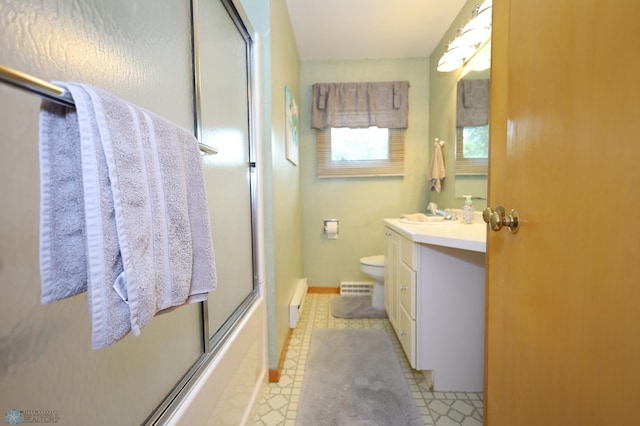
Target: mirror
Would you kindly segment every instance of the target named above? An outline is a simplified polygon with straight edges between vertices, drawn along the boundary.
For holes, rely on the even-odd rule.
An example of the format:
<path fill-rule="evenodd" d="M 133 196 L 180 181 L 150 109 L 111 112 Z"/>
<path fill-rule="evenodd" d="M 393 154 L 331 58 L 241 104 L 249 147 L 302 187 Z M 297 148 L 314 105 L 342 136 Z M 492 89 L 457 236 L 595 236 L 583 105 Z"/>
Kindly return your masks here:
<path fill-rule="evenodd" d="M 486 199 L 487 195 L 488 132 L 489 86 L 490 68 L 479 71 L 470 70 L 462 73 L 463 77 L 458 81 L 456 96 L 456 133 L 455 188 L 455 197 L 459 198 L 466 194 L 471 194 L 475 198 Z"/>

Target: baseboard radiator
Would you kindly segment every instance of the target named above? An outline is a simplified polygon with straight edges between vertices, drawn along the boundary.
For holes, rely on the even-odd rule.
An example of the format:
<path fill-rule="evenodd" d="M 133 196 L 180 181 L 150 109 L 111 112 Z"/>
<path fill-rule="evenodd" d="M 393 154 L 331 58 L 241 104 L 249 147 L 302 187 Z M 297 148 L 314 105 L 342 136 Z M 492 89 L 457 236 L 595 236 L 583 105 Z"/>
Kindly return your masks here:
<path fill-rule="evenodd" d="M 340 282 L 340 295 L 370 295 L 372 292 L 372 286 L 371 282 Z"/>
<path fill-rule="evenodd" d="M 305 299 L 308 289 L 308 285 L 307 278 L 301 278 L 298 282 L 289 306 L 289 328 L 295 328 L 297 324 L 301 317 L 303 307 Z"/>

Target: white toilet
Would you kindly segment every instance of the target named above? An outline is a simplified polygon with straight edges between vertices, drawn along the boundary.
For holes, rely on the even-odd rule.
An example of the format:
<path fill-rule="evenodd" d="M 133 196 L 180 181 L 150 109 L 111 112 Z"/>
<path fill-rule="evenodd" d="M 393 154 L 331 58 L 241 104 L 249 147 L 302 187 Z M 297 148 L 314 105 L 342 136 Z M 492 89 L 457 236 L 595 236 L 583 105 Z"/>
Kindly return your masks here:
<path fill-rule="evenodd" d="M 372 256 L 364 257 L 360 259 L 361 271 L 372 279 L 374 283 L 373 285 L 372 306 L 374 309 L 385 310 L 384 301 L 384 255 Z"/>

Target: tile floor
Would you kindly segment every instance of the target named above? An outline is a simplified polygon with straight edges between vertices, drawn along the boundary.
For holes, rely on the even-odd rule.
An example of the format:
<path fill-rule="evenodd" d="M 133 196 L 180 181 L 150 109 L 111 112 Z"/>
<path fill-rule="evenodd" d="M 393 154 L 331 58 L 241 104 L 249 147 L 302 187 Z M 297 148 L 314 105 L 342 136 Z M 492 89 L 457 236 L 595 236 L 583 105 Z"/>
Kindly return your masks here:
<path fill-rule="evenodd" d="M 254 420 L 254 425 L 267 426 L 274 426 L 278 425 L 291 426 L 295 425 L 297 408 L 304 375 L 304 370 L 312 332 L 316 328 L 369 328 L 385 330 L 390 336 L 412 395 L 421 414 L 425 425 L 448 426 L 460 425 L 465 426 L 482 426 L 483 393 L 459 392 L 432 392 L 428 390 L 422 375 L 411 368 L 394 333 L 391 325 L 387 319 L 340 319 L 332 317 L 330 310 L 330 301 L 337 294 L 307 294 L 301 319 L 291 337 L 279 383 L 269 383 Z"/>

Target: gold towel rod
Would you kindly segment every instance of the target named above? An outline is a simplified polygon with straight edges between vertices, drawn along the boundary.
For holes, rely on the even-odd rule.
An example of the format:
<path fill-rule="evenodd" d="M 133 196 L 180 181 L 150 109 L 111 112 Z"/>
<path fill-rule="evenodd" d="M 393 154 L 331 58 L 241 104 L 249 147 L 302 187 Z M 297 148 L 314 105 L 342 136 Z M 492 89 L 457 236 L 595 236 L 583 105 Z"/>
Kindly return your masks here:
<path fill-rule="evenodd" d="M 30 92 L 38 95 L 49 100 L 68 107 L 75 108 L 75 104 L 69 93 L 63 88 L 25 73 L 13 69 L 0 64 L 0 81 L 4 82 L 16 88 Z M 199 147 L 202 152 L 206 154 L 217 154 L 217 150 L 209 146 L 199 143 Z"/>

